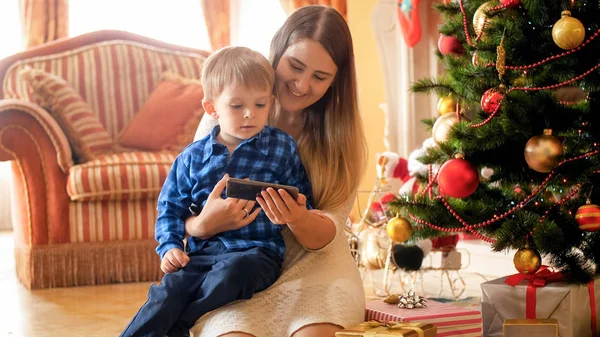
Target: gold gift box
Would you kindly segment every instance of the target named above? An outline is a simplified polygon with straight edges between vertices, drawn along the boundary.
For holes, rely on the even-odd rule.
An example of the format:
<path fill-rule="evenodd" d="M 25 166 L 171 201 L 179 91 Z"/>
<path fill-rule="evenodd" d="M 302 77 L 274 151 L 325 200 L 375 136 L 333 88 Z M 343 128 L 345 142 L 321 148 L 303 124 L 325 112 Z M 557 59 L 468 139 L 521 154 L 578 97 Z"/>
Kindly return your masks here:
<path fill-rule="evenodd" d="M 371 336 L 382 337 L 436 337 L 437 333 L 437 327 L 432 324 L 412 323 L 407 323 L 391 322 L 385 323 L 370 321 L 335 333 L 335 337 Z"/>
<path fill-rule="evenodd" d="M 558 337 L 558 319 L 505 319 L 503 326 L 503 337 L 530 337 L 534 336 L 545 337 Z"/>

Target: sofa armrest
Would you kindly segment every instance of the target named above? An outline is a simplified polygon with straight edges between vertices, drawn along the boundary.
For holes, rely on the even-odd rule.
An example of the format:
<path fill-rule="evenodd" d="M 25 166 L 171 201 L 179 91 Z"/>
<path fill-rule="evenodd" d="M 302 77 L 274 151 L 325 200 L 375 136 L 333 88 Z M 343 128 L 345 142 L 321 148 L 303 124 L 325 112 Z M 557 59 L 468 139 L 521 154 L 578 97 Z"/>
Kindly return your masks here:
<path fill-rule="evenodd" d="M 7 119 L 11 112 L 18 114 L 26 114 L 35 119 L 37 123 L 43 128 L 54 148 L 57 156 L 57 161 L 59 166 L 66 174 L 72 165 L 73 167 L 72 152 L 68 140 L 64 132 L 50 114 L 39 106 L 29 102 L 15 99 L 5 99 L 0 101 L 0 125 L 2 129 L 8 127 L 11 121 Z M 6 154 L 0 147 L 0 160 L 4 161 L 14 159 L 12 158 L 6 158 Z M 19 123 L 13 123 L 13 127 L 19 125 Z"/>
<path fill-rule="evenodd" d="M 49 113 L 32 103 L 14 99 L 0 100 L 0 161 L 13 160 L 12 204 L 15 236 L 17 242 L 31 246 L 37 245 L 69 242 L 69 200 L 66 190 L 66 185 L 69 169 L 73 164 L 71 150 L 65 134 Z"/>

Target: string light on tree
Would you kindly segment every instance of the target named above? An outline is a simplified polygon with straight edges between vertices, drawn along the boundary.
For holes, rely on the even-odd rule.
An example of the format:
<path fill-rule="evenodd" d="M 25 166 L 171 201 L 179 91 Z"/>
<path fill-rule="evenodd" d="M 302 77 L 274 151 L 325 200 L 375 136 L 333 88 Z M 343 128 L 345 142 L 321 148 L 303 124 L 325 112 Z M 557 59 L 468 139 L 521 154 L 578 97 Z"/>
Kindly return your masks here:
<path fill-rule="evenodd" d="M 554 194 L 551 190 L 547 188 L 542 194 L 540 197 L 540 202 L 551 203 L 553 204 L 557 202 L 557 200 Z"/>

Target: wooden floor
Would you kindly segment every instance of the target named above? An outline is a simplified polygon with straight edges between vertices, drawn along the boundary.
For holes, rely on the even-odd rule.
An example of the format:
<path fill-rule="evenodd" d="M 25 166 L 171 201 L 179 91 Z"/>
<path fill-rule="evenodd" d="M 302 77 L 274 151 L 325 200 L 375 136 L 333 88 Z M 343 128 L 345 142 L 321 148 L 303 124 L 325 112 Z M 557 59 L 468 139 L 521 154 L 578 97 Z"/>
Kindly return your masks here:
<path fill-rule="evenodd" d="M 121 284 L 115 285 L 51 289 L 31 291 L 27 290 L 18 283 L 14 270 L 13 247 L 13 240 L 11 232 L 0 232 L 0 337 L 8 336 L 13 337 L 66 337 L 77 336 L 96 337 L 118 336 L 130 319 L 145 301 L 150 283 Z M 441 296 L 451 297 L 447 283 L 438 273 L 427 273 L 423 281 L 427 296 L 435 296 L 443 283 L 446 287 Z M 462 273 L 467 284 L 467 288 L 462 297 L 468 297 L 476 303 L 480 293 L 479 285 L 486 277 L 477 272 Z M 365 282 L 366 293 L 369 299 L 376 298 L 370 281 Z M 379 271 L 374 274 L 376 288 L 380 285 L 381 275 Z M 394 284 L 393 292 L 401 292 Z M 477 270 L 477 266 L 471 266 L 469 270 Z"/>
<path fill-rule="evenodd" d="M 47 289 L 43 290 L 29 291 L 18 283 L 14 270 L 13 247 L 13 240 L 11 232 L 0 232 L 0 336 L 21 337 L 73 337 L 77 336 L 96 337 L 118 336 L 140 306 L 144 303 L 150 283 L 136 283 L 99 286 Z"/>

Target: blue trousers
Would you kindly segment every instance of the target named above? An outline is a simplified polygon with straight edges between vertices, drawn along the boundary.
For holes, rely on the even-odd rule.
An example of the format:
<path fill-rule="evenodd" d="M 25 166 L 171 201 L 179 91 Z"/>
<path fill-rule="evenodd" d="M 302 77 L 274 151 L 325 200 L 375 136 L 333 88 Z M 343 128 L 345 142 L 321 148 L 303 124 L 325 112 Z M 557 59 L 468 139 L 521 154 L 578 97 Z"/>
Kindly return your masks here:
<path fill-rule="evenodd" d="M 153 284 L 150 288 L 147 302 L 143 305 L 120 336 L 143 336 L 172 337 L 189 336 L 189 330 L 201 316 L 209 312 L 236 300 L 251 298 L 255 292 L 259 292 L 267 288 L 276 281 L 281 271 L 281 260 L 277 254 L 269 249 L 258 247 L 250 248 L 244 251 L 228 251 L 220 240 L 216 239 L 207 242 L 201 250 L 191 255 L 189 263 L 183 268 L 174 273 L 165 274 L 160 285 Z"/>

